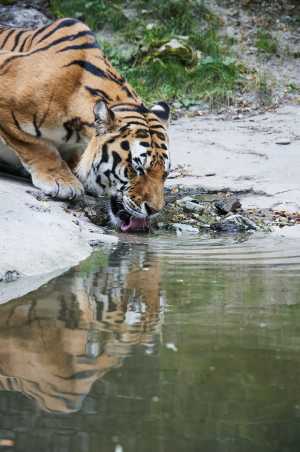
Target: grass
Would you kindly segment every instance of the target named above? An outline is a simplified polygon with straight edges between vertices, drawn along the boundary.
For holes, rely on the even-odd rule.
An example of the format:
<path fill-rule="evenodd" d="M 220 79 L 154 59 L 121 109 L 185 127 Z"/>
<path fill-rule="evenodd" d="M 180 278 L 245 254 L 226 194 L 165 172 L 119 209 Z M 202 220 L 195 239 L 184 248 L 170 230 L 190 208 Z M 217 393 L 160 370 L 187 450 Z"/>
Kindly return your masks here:
<path fill-rule="evenodd" d="M 180 102 L 184 105 L 206 99 L 211 105 L 228 104 L 234 93 L 242 85 L 245 68 L 231 55 L 229 42 L 219 35 L 221 20 L 206 7 L 204 1 L 198 0 L 139 0 L 131 0 L 129 9 L 125 0 L 91 0 L 86 2 L 82 0 L 51 0 L 51 10 L 56 17 L 73 16 L 85 21 L 94 31 L 113 30 L 112 41 L 104 42 L 99 32 L 99 43 L 112 63 L 129 81 L 144 100 L 149 103 L 159 100 L 174 101 Z M 180 48 L 173 50 L 162 51 L 163 46 L 175 39 Z"/>
<path fill-rule="evenodd" d="M 116 30 L 120 29 L 126 19 L 122 10 L 123 1 L 95 0 L 86 1 L 84 0 L 50 0 L 50 9 L 54 16 L 58 18 L 65 17 L 74 17 L 83 21 L 89 25 L 91 29 L 95 31 L 100 29 L 109 23 L 112 28 Z"/>
<path fill-rule="evenodd" d="M 261 53 L 270 54 L 268 55 L 276 54 L 278 49 L 278 45 L 277 41 L 271 34 L 267 32 L 262 30 L 258 30 L 256 37 L 256 47 Z"/>

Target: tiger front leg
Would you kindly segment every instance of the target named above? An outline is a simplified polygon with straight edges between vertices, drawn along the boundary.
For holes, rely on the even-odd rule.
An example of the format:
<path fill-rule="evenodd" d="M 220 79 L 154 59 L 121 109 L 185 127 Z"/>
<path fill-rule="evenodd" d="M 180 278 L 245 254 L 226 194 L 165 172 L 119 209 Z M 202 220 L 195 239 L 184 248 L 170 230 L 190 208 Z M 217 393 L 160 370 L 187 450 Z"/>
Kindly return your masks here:
<path fill-rule="evenodd" d="M 80 197 L 84 191 L 82 184 L 71 171 L 68 165 L 61 157 L 57 150 L 43 142 L 40 144 L 23 144 L 19 143 L 13 147 L 24 166 L 27 169 L 31 176 L 33 185 L 40 189 L 46 194 L 59 199 L 74 199 Z"/>

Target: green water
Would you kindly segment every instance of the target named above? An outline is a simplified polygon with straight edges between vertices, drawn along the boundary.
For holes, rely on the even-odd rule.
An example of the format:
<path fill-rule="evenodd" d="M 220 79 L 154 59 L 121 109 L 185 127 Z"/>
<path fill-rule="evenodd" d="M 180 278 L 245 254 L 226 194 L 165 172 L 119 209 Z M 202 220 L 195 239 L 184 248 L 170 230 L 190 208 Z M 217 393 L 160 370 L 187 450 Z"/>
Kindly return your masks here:
<path fill-rule="evenodd" d="M 0 451 L 37 452 L 249 452 L 300 452 L 300 243 L 291 228 L 286 232 L 235 239 L 231 237 L 207 238 L 164 236 L 124 236 L 117 246 L 98 251 L 81 265 L 30 294 L 0 306 Z"/>

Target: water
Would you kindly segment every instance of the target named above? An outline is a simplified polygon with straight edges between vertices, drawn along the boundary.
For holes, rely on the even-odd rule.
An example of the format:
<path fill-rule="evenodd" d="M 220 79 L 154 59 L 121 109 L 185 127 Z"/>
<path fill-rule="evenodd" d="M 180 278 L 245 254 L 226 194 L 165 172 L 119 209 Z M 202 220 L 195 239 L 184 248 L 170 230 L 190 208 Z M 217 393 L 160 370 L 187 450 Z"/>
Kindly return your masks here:
<path fill-rule="evenodd" d="M 79 266 L 34 292 L 0 307 L 0 451 L 37 452 L 199 452 L 298 452 L 300 448 L 300 255 L 299 230 L 295 227 L 270 235 L 258 235 L 236 239 L 231 237 L 207 238 L 164 236 L 123 236 L 122 242 L 113 248 L 99 251 Z"/>

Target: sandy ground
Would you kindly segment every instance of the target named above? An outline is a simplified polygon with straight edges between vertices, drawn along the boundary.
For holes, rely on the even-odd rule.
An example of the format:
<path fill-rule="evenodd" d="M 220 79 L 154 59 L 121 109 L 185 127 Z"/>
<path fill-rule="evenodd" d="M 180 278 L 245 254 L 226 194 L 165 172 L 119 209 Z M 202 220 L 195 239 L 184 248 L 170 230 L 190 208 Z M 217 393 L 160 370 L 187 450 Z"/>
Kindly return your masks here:
<path fill-rule="evenodd" d="M 101 228 L 95 226 L 86 220 L 84 216 L 74 216 L 65 210 L 66 204 L 50 200 L 37 200 L 34 195 L 39 192 L 29 185 L 1 177 L 0 182 L 0 280 L 0 302 L 22 295 L 36 288 L 89 256 L 92 251 L 90 240 L 98 240 L 102 242 L 114 243 L 117 239 L 104 234 Z"/>
<path fill-rule="evenodd" d="M 198 186 L 210 190 L 226 190 L 236 192 L 244 192 L 242 198 L 244 206 L 271 207 L 281 207 L 294 211 L 300 211 L 300 106 L 284 106 L 277 111 L 248 117 L 236 116 L 228 121 L 222 116 L 206 116 L 191 118 L 184 118 L 175 122 L 171 128 L 171 157 L 174 170 L 168 182 L 169 187 L 175 184 L 194 187 Z"/>
<path fill-rule="evenodd" d="M 284 207 L 290 210 L 300 210 L 300 107 L 286 106 L 275 112 L 227 120 L 223 117 L 211 115 L 192 118 L 184 118 L 177 121 L 171 126 L 171 156 L 174 169 L 168 182 L 169 186 L 180 185 L 203 188 L 209 190 L 226 190 L 243 193 L 241 197 L 244 206 L 271 207 Z M 89 256 L 92 251 L 90 241 L 95 240 L 112 244 L 117 241 L 116 237 L 105 235 L 102 229 L 90 223 L 84 215 L 74 214 L 66 209 L 66 204 L 47 199 L 41 200 L 36 198 L 39 192 L 30 185 L 4 177 L 0 178 L 0 281 L 0 303 L 22 295 L 34 289 Z"/>

